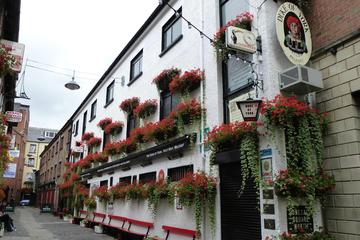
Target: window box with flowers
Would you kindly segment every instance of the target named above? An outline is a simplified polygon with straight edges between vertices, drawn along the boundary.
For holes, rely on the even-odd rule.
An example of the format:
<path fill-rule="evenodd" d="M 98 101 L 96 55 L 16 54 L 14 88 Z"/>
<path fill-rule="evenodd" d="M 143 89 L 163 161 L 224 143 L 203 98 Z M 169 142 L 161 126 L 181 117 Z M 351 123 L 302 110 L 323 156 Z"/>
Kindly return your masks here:
<path fill-rule="evenodd" d="M 163 91 L 168 89 L 169 87 L 169 85 L 173 78 L 174 78 L 180 75 L 181 71 L 180 69 L 175 68 L 171 68 L 169 69 L 163 70 L 159 75 L 154 78 L 152 82 L 157 86 L 158 90 Z"/>
<path fill-rule="evenodd" d="M 83 134 L 81 140 L 83 141 L 87 141 L 91 139 L 93 136 L 94 138 L 94 133 L 92 132 L 87 132 Z"/>
<path fill-rule="evenodd" d="M 16 60 L 14 56 L 10 54 L 10 51 L 6 48 L 2 46 L 0 46 L 0 77 L 4 76 L 9 73 L 11 72 L 11 68 L 16 64 Z"/>
<path fill-rule="evenodd" d="M 182 96 L 186 96 L 190 93 L 196 89 L 200 87 L 201 81 L 203 81 L 205 77 L 204 72 L 199 69 L 193 69 L 195 70 L 185 71 L 181 76 L 179 75 L 174 77 L 171 81 L 169 85 L 169 88 L 172 94 L 181 94 Z"/>
<path fill-rule="evenodd" d="M 205 109 L 202 108 L 200 102 L 199 103 L 196 99 L 192 99 L 187 101 L 179 103 L 178 105 L 170 114 L 170 118 L 174 120 L 178 126 L 180 130 L 184 130 L 184 126 L 194 125 L 201 120 L 201 116 L 205 113 Z"/>
<path fill-rule="evenodd" d="M 158 104 L 157 105 L 157 100 L 153 99 L 151 100 L 147 100 L 143 103 L 137 106 L 134 110 L 134 114 L 138 117 L 142 119 L 148 118 L 150 116 L 155 113 L 156 113 L 157 108 Z"/>
<path fill-rule="evenodd" d="M 135 108 L 139 105 L 140 101 L 141 100 L 137 97 L 131 97 L 133 98 L 126 99 L 123 101 L 122 102 L 119 107 L 120 107 L 121 110 L 128 114 L 132 114 Z"/>
<path fill-rule="evenodd" d="M 176 136 L 178 132 L 178 128 L 173 119 L 167 118 L 155 123 L 146 125 L 146 127 L 144 130 L 145 138 L 149 140 L 150 141 L 155 141 L 156 144 L 163 142 L 172 138 Z"/>
<path fill-rule="evenodd" d="M 302 202 L 306 202 L 307 215 L 309 217 L 313 214 L 316 197 L 320 194 L 325 194 L 335 186 L 335 179 L 321 171 L 322 165 L 323 137 L 327 128 L 328 120 L 325 114 L 321 114 L 317 109 L 311 107 L 305 103 L 298 100 L 294 97 L 289 97 L 278 95 L 273 99 L 262 102 L 261 112 L 264 116 L 268 128 L 270 128 L 272 137 L 274 137 L 277 130 L 280 129 L 284 132 L 287 169 L 280 171 L 274 182 L 275 191 L 280 196 L 285 197 L 288 201 L 288 205 L 290 216 L 294 211 L 294 207 L 298 205 Z"/>
<path fill-rule="evenodd" d="M 108 125 L 112 123 L 112 118 L 103 118 L 105 119 L 100 120 L 98 124 L 96 125 L 99 127 L 103 130 L 105 130 L 105 129 Z"/>
<path fill-rule="evenodd" d="M 124 125 L 124 123 L 120 121 L 116 121 L 112 123 L 111 123 L 106 126 L 104 130 L 106 134 L 110 134 L 110 135 L 114 136 L 121 133 L 123 129 Z"/>
<path fill-rule="evenodd" d="M 247 30 L 251 30 L 251 24 L 253 20 L 253 16 L 250 12 L 246 11 L 237 16 L 236 18 L 231 20 L 217 31 L 214 37 L 213 47 L 216 49 L 217 56 L 222 60 L 227 60 L 229 54 L 233 53 L 233 50 L 231 50 L 226 47 L 225 40 L 225 36 L 227 28 L 231 26 L 242 28 Z"/>
<path fill-rule="evenodd" d="M 232 157 L 236 157 L 237 160 L 241 162 L 242 171 L 241 172 L 242 180 L 240 192 L 244 190 L 247 181 L 252 177 L 254 177 L 257 188 L 259 188 L 260 180 L 259 160 L 258 141 L 258 134 L 257 130 L 258 124 L 254 122 L 234 122 L 236 123 L 223 124 L 212 129 L 209 133 L 207 143 L 210 147 L 211 151 L 210 160 L 211 165 L 221 162 L 225 158 Z"/>
<path fill-rule="evenodd" d="M 96 198 L 97 196 L 100 202 L 105 202 L 105 203 L 110 200 L 110 196 L 107 186 L 101 186 L 99 187 L 95 189 L 94 189 L 93 194 Z"/>
<path fill-rule="evenodd" d="M 89 148 L 96 147 L 100 146 L 102 141 L 102 139 L 97 137 L 94 137 L 90 138 L 87 142 L 87 144 Z"/>

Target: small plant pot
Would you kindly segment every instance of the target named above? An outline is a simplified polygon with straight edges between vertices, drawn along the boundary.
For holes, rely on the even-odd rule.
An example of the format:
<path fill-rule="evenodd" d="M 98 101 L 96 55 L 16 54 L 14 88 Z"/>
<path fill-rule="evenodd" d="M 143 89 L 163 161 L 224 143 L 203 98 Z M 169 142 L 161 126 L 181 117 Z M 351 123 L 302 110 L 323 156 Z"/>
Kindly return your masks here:
<path fill-rule="evenodd" d="M 103 232 L 103 227 L 100 225 L 96 226 L 94 228 L 95 233 L 102 234 Z"/>

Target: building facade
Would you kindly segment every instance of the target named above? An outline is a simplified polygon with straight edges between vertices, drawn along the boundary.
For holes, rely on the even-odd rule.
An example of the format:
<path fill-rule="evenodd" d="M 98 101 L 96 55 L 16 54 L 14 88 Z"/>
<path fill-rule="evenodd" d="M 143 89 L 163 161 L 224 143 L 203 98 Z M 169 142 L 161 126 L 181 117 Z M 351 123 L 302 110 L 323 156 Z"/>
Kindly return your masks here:
<path fill-rule="evenodd" d="M 29 123 L 30 113 L 30 107 L 19 103 L 16 103 L 14 107 L 15 111 L 22 113 L 22 119 L 13 130 L 10 150 L 14 154 L 11 161 L 8 165 L 8 169 L 4 172 L 4 182 L 5 190 L 7 193 L 8 201 L 12 199 L 17 203 L 21 200 L 22 179 L 24 170 L 25 150 Z"/>
<path fill-rule="evenodd" d="M 4 39 L 15 42 L 18 42 L 19 35 L 20 15 L 20 10 L 21 0 L 14 0 L 16 1 L 9 0 L 5 0 L 0 2 L 0 39 Z M 0 90 L 1 88 L 0 101 L 1 111 L 3 112 L 8 111 L 12 111 L 14 108 L 14 98 L 16 94 L 15 91 L 17 75 L 11 76 L 9 74 L 3 77 L 0 77 Z"/>
<path fill-rule="evenodd" d="M 27 194 L 30 193 L 35 196 L 33 193 L 35 192 L 35 173 L 40 167 L 40 155 L 41 153 L 56 134 L 58 130 L 50 129 L 46 129 L 33 127 L 29 127 L 26 144 L 25 151 L 25 159 L 23 176 L 22 181 L 22 187 Z M 33 199 L 33 197 L 30 198 Z"/>
<path fill-rule="evenodd" d="M 38 185 L 36 186 L 37 202 L 37 206 L 41 206 L 44 204 L 51 204 L 53 209 L 57 209 L 60 203 L 59 184 L 63 181 L 62 177 L 65 170 L 64 163 L 69 161 L 71 134 L 71 122 L 67 122 L 60 130 L 56 132 L 52 131 L 54 134 L 52 139 L 49 143 L 40 154 L 39 171 L 37 172 L 38 178 Z"/>
<path fill-rule="evenodd" d="M 312 6 L 308 14 L 311 26 L 319 26 L 313 29 L 313 37 L 314 53 L 312 59 L 312 65 L 322 71 L 324 82 L 324 89 L 317 93 L 317 102 L 321 110 L 328 113 L 330 117 L 329 132 L 325 139 L 325 169 L 331 172 L 336 178 L 336 188 L 329 197 L 326 207 L 326 227 L 338 239 L 356 239 L 360 237 L 359 225 L 360 201 L 360 188 L 359 173 L 360 169 L 359 130 L 359 101 L 360 77 L 360 1 L 346 1 L 339 5 L 337 1 L 321 1 L 313 1 Z"/>
<path fill-rule="evenodd" d="M 342 165 L 328 165 L 332 163 L 340 164 L 340 158 L 347 156 L 343 163 L 356 164 L 356 153 L 345 152 L 356 150 L 356 139 L 348 139 L 357 136 L 356 131 L 344 135 L 328 136 L 325 140 L 325 169 L 337 178 L 338 184 L 333 195 L 329 198 L 332 204 L 327 212 L 323 214 L 318 200 L 314 201 L 314 209 L 310 216 L 304 215 L 304 204 L 291 210 L 299 214 L 296 221 L 289 217 L 289 204 L 286 198 L 276 195 L 273 186 L 262 186 L 256 190 L 254 179 L 248 179 L 245 189 L 241 182 L 245 166 L 241 163 L 244 153 L 238 148 L 217 155 L 214 166 L 210 168 L 211 151 L 204 145 L 207 132 L 217 125 L 244 120 L 236 104 L 249 98 L 272 99 L 281 93 L 300 95 L 298 99 L 311 101 L 312 92 L 322 88 L 322 78 L 320 72 L 302 65 L 310 65 L 307 60 L 299 66 L 293 63 L 293 59 L 288 58 L 280 46 L 293 41 L 299 45 L 286 46 L 297 51 L 298 56 L 304 54 L 311 55 L 311 43 L 307 42 L 307 50 L 299 39 L 289 37 L 289 32 L 299 30 L 300 21 L 309 30 L 302 12 L 296 18 L 294 13 L 285 16 L 282 12 L 298 10 L 296 5 L 279 1 L 241 1 L 233 0 L 191 1 L 174 0 L 161 3 L 117 57 L 71 117 L 72 125 L 71 148 L 75 153 L 71 158 L 72 162 L 80 165 L 92 155 L 106 153 L 106 163 L 92 163 L 81 171 L 81 180 L 88 184 L 92 193 L 99 187 L 110 188 L 118 184 L 143 184 L 167 178 L 174 184 L 189 174 L 203 171 L 217 178 L 217 193 L 215 201 L 216 223 L 215 234 L 212 233 L 210 216 L 204 213 L 201 225 L 201 239 L 265 239 L 290 231 L 296 232 L 304 227 L 307 232 L 318 231 L 327 227 L 329 231 L 339 237 L 356 237 L 357 221 L 354 213 L 356 201 L 356 166 L 348 165 L 346 177 L 351 173 L 354 179 L 338 180 Z M 154 228 L 150 230 L 150 236 L 165 236 L 164 227 L 170 225 L 174 227 L 195 230 L 194 209 L 178 203 L 171 205 L 162 200 L 155 217 L 148 208 L 146 200 L 130 201 L 117 200 L 105 202 L 97 199 L 96 212 L 121 216 L 128 218 L 154 223 Z M 125 154 L 109 154 L 111 144 L 124 144 L 132 139 L 135 130 L 145 129 L 160 125 L 171 126 L 171 122 L 163 122 L 178 105 L 192 97 L 206 110 L 206 114 L 201 114 L 198 124 L 184 128 L 171 138 L 159 141 L 137 144 L 138 150 L 131 149 Z M 318 24 L 315 14 L 326 14 L 314 3 L 314 8 L 320 12 L 306 13 L 305 17 L 309 16 L 315 51 L 310 66 L 322 69 L 324 78 L 330 77 L 330 72 L 336 75 L 337 83 L 342 72 L 351 80 L 358 78 L 357 55 L 357 39 L 353 36 L 345 46 L 338 64 L 335 57 L 329 54 L 330 48 L 321 54 L 320 48 L 328 41 L 319 25 L 325 29 L 330 26 Z M 249 28 L 257 42 L 256 52 L 239 53 L 216 51 L 207 37 L 226 27 L 228 22 L 244 12 L 250 12 L 253 16 Z M 279 128 L 269 137 L 267 133 L 259 136 L 259 151 L 261 166 L 268 164 L 268 179 L 275 180 L 281 170 L 288 169 L 288 140 L 283 129 Z M 183 72 L 197 69 L 204 72 L 205 80 L 189 93 L 180 97 L 168 88 L 153 83 L 162 71 L 176 68 Z M 349 112 L 349 121 L 341 121 L 342 126 L 353 124 L 351 130 L 357 126 L 351 118 L 357 118 L 353 101 L 341 109 L 326 109 L 326 100 L 329 107 L 339 102 L 332 102 L 332 93 L 339 94 L 343 90 L 332 85 L 334 91 L 320 90 L 318 101 L 321 111 L 330 111 L 331 121 L 336 122 Z M 320 84 L 315 88 L 308 86 L 289 89 L 279 83 L 280 77 L 290 69 L 300 69 L 305 76 L 308 70 Z M 154 99 L 157 105 L 145 120 L 137 118 L 132 111 L 126 112 L 126 103 L 133 101 L 136 96 L 141 103 Z M 98 126 L 106 118 L 123 126 L 112 134 Z M 346 145 L 339 147 L 345 156 L 331 156 L 334 143 L 328 142 L 335 139 L 342 139 Z M 283 26 L 285 41 L 278 40 L 276 23 L 283 21 L 282 17 L 288 17 Z M 341 101 L 349 101 L 350 92 L 342 92 Z M 42 164 L 50 160 L 49 153 L 44 150 Z M 229 32 L 232 41 L 237 42 L 237 34 Z M 43 171 L 39 177 L 45 182 L 47 171 Z M 356 89 L 357 80 L 347 86 Z M 349 200 L 351 206 L 347 209 L 343 200 Z M 186 239 L 179 236 L 171 235 L 172 239 Z M 349 34 L 355 30 L 356 26 L 347 30 Z M 334 123 L 330 123 L 330 132 L 334 128 Z M 254 40 L 252 34 L 247 41 Z M 343 12 L 339 12 L 339 16 L 345 16 Z M 336 120 L 336 112 L 341 117 Z M 329 83 L 324 82 L 325 90 Z M 356 3 L 349 3 L 353 8 Z"/>

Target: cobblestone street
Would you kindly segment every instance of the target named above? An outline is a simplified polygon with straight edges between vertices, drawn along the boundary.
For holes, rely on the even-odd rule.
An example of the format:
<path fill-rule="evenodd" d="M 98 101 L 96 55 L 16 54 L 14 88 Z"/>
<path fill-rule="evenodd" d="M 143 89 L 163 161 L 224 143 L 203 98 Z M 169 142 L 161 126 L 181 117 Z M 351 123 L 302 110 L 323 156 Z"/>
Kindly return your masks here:
<path fill-rule="evenodd" d="M 15 209 L 15 214 L 10 212 L 10 216 L 14 219 L 14 224 L 17 230 L 14 232 L 5 232 L 3 239 L 10 240 L 28 240 L 32 239 L 41 240 L 50 240 L 48 239 L 57 240 L 96 240 L 98 239 L 107 240 L 114 239 L 106 235 L 94 233 L 93 229 L 85 228 L 80 227 L 79 225 L 71 224 L 60 219 L 59 218 L 49 214 L 40 214 L 39 209 L 30 207 L 19 207 Z"/>

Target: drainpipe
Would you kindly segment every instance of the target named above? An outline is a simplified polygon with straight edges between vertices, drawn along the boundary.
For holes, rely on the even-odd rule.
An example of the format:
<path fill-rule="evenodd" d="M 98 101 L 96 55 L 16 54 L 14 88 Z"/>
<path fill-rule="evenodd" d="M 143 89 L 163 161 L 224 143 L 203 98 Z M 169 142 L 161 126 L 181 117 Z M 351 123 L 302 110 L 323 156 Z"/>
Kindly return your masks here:
<path fill-rule="evenodd" d="M 206 157 L 204 147 L 204 130 L 206 122 L 206 117 L 204 111 L 201 115 L 201 127 L 200 129 L 202 138 L 201 139 L 201 144 L 200 142 L 201 150 L 201 155 L 202 161 L 201 160 L 202 167 L 201 165 L 201 170 L 205 172 L 206 168 Z M 201 71 L 204 71 L 204 57 L 205 59 L 204 52 L 204 36 L 201 35 L 200 40 L 200 65 Z M 205 80 L 201 82 L 200 91 L 200 95 L 201 107 L 204 108 L 205 106 Z M 201 240 L 206 240 L 205 236 L 206 232 L 206 211 L 207 210 L 203 209 L 202 230 Z M 200 0 L 201 22 L 201 31 L 204 32 L 204 15 L 205 17 L 204 10 L 205 12 L 204 5 L 204 0 Z"/>

